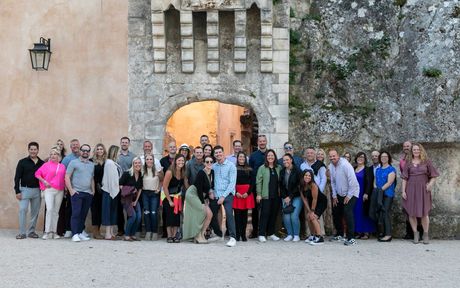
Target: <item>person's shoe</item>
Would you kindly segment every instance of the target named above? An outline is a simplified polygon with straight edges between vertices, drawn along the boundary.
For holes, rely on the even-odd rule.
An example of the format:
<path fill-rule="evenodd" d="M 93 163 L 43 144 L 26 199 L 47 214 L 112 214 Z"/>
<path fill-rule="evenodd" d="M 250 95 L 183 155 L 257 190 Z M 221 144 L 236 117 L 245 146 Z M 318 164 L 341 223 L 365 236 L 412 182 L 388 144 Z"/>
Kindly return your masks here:
<path fill-rule="evenodd" d="M 56 233 L 53 232 L 52 238 L 55 239 L 59 239 L 62 237 L 60 236 Z"/>
<path fill-rule="evenodd" d="M 288 242 L 292 240 L 293 240 L 293 236 L 289 235 L 283 239 L 284 241 Z"/>
<path fill-rule="evenodd" d="M 27 239 L 26 234 L 18 234 L 16 237 L 16 239 L 20 240 L 21 239 L 26 239 L 26 237 Z"/>
<path fill-rule="evenodd" d="M 241 240 L 244 242 L 247 242 L 247 238 L 244 234 L 244 236 L 241 236 Z"/>
<path fill-rule="evenodd" d="M 299 242 L 300 241 L 300 237 L 297 235 L 296 234 L 293 238 L 293 242 Z"/>
<path fill-rule="evenodd" d="M 278 241 L 281 239 L 274 234 L 272 235 L 270 235 L 269 238 L 273 241 Z"/>
<path fill-rule="evenodd" d="M 158 234 L 156 233 L 152 233 L 151 238 L 150 240 L 153 241 L 157 241 L 158 239 Z"/>
<path fill-rule="evenodd" d="M 208 239 L 208 242 L 217 242 L 222 240 L 222 237 L 216 236 L 218 235 L 214 235 Z"/>
<path fill-rule="evenodd" d="M 334 241 L 339 242 L 346 240 L 340 235 L 338 235 L 334 236 L 334 237 L 330 239 L 330 241 Z"/>
<path fill-rule="evenodd" d="M 65 238 L 71 238 L 72 236 L 72 232 L 68 230 L 68 231 L 65 232 L 64 237 Z"/>
<path fill-rule="evenodd" d="M 315 246 L 324 244 L 324 239 L 321 235 L 320 237 L 314 237 L 314 240 L 309 243 L 311 245 Z"/>
<path fill-rule="evenodd" d="M 150 232 L 146 232 L 145 235 L 144 239 L 146 240 L 150 240 L 151 238 L 152 233 Z"/>
<path fill-rule="evenodd" d="M 230 237 L 230 239 L 226 244 L 227 247 L 235 247 L 236 245 L 236 239 L 232 237 Z"/>
<path fill-rule="evenodd" d="M 39 236 L 38 234 L 34 232 L 30 232 L 27 236 L 28 238 L 32 238 L 36 239 L 40 237 Z"/>
<path fill-rule="evenodd" d="M 392 237 L 390 236 L 389 238 L 385 239 L 385 237 L 380 238 L 379 237 L 378 242 L 391 242 L 392 241 Z"/>
<path fill-rule="evenodd" d="M 413 239 L 413 236 L 409 234 L 407 234 L 402 238 L 405 240 L 409 240 Z"/>
<path fill-rule="evenodd" d="M 254 231 L 250 234 L 249 239 L 253 239 L 258 238 L 257 233 L 255 233 Z"/>
<path fill-rule="evenodd" d="M 79 234 L 77 234 L 80 240 L 85 241 L 91 240 L 90 239 L 90 238 L 84 235 L 83 232 Z"/>
<path fill-rule="evenodd" d="M 420 239 L 419 238 L 419 232 L 417 231 L 418 232 L 414 232 L 414 236 L 413 241 L 414 244 L 418 244 Z"/>
<path fill-rule="evenodd" d="M 428 233 L 425 232 L 423 235 L 423 244 L 429 244 L 429 237 Z"/>
<path fill-rule="evenodd" d="M 309 243 L 308 244 L 313 241 L 315 240 L 315 236 L 311 235 L 305 240 L 305 243 Z"/>
<path fill-rule="evenodd" d="M 258 236 L 258 241 L 262 243 L 266 242 L 267 241 L 265 236 Z"/>
<path fill-rule="evenodd" d="M 351 239 L 345 241 L 344 244 L 346 246 L 352 246 L 357 244 L 357 241 L 355 239 L 351 238 Z"/>
<path fill-rule="evenodd" d="M 80 242 L 81 241 L 79 235 L 80 234 L 77 234 L 73 235 L 71 240 L 74 242 Z"/>
<path fill-rule="evenodd" d="M 48 239 L 53 237 L 47 233 L 44 233 L 42 237 L 43 240 L 47 240 Z"/>
<path fill-rule="evenodd" d="M 84 235 L 85 237 L 89 238 L 89 234 L 87 234 L 87 233 L 84 229 L 80 234 Z"/>

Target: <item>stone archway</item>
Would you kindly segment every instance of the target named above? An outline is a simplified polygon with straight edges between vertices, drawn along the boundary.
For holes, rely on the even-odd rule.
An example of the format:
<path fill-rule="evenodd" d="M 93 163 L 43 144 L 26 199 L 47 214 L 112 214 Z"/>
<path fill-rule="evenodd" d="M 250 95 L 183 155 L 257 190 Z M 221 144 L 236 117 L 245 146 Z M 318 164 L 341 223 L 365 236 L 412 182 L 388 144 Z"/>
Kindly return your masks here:
<path fill-rule="evenodd" d="M 271 1 L 218 1 L 218 5 L 210 7 L 188 5 L 190 1 L 169 0 L 157 1 L 143 0 L 130 0 L 128 45 L 129 63 L 129 132 L 135 149 L 140 147 L 144 139 L 153 140 L 155 153 L 160 153 L 167 120 L 179 108 L 190 103 L 209 100 L 215 100 L 223 103 L 240 105 L 253 109 L 259 121 L 259 133 L 267 135 L 270 147 L 281 153 L 283 143 L 288 140 L 289 46 L 289 34 L 288 23 L 274 25 Z M 285 17 L 288 11 L 281 11 Z M 252 5 L 250 9 L 246 7 L 248 3 Z"/>

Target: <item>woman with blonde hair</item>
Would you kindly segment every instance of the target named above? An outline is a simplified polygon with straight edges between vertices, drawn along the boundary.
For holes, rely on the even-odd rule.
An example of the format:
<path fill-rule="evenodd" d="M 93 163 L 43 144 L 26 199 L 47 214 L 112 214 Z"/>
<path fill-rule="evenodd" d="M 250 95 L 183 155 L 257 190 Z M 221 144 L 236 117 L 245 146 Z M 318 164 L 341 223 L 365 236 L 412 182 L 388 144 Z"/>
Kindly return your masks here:
<path fill-rule="evenodd" d="M 65 185 L 65 175 L 66 169 L 64 165 L 60 163 L 61 157 L 61 151 L 56 147 L 52 147 L 50 153 L 49 161 L 44 164 L 35 172 L 35 177 L 39 180 L 40 190 L 44 191 L 44 195 L 46 206 L 46 211 L 45 232 L 43 236 L 44 241 L 45 240 L 50 238 L 55 239 L 61 238 L 57 233 L 57 224 L 59 216 L 58 212 L 63 198 L 63 193 Z"/>
<path fill-rule="evenodd" d="M 432 190 L 435 180 L 439 175 L 438 171 L 433 165 L 422 145 L 418 143 L 413 143 L 411 153 L 410 153 L 402 173 L 403 182 L 402 183 L 402 190 L 403 206 L 409 216 L 409 221 L 414 234 L 414 245 L 420 242 L 420 236 L 417 227 L 417 218 L 421 218 L 421 222 L 423 227 L 423 244 L 429 244 L 429 213 L 432 207 Z"/>
<path fill-rule="evenodd" d="M 93 156 L 92 160 L 94 164 L 94 172 L 95 192 L 92 203 L 91 208 L 91 214 L 93 229 L 93 237 L 96 239 L 103 239 L 100 233 L 100 229 L 102 218 L 102 191 L 101 189 L 102 185 L 102 181 L 104 173 L 104 167 L 107 157 L 107 152 L 105 147 L 102 143 L 98 143 L 95 147 Z"/>
<path fill-rule="evenodd" d="M 122 170 L 120 166 L 117 162 L 120 147 L 113 145 L 111 145 L 108 151 L 107 158 L 105 162 L 101 188 L 102 194 L 101 225 L 105 226 L 106 230 L 104 239 L 109 240 L 117 240 L 114 231 L 114 227 L 117 223 L 118 203 L 115 199 L 120 190 L 119 184 L 119 180 L 122 173 Z"/>

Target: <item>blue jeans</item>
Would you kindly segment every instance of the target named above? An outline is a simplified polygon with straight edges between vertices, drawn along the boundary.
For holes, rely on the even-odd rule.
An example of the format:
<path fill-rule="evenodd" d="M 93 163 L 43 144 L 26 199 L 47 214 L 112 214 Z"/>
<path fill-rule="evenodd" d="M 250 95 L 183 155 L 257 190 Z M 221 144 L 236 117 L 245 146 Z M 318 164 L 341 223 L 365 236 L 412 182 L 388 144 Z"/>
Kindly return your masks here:
<path fill-rule="evenodd" d="M 35 229 L 41 204 L 41 194 L 39 188 L 34 188 L 20 187 L 20 190 L 22 198 L 19 202 L 19 233 L 26 235 L 26 227 L 27 213 L 29 206 L 30 202 L 30 225 L 27 231 L 29 233 L 35 232 Z"/>
<path fill-rule="evenodd" d="M 288 235 L 295 236 L 299 236 L 300 232 L 300 224 L 299 215 L 302 208 L 302 202 L 300 197 L 296 197 L 291 200 L 291 201 L 294 207 L 295 207 L 294 211 L 290 214 L 284 214 L 283 212 L 283 221 L 286 229 L 288 233 Z M 285 203 L 282 198 L 282 202 L 283 208 L 287 205 Z"/>
<path fill-rule="evenodd" d="M 159 206 L 160 194 L 150 190 L 143 190 L 142 195 L 143 209 L 144 217 L 146 232 L 150 232 L 157 233 L 158 231 L 158 210 Z"/>
<path fill-rule="evenodd" d="M 134 208 L 134 214 L 130 217 L 127 218 L 125 231 L 125 235 L 128 236 L 134 236 L 137 231 L 138 228 L 141 220 L 141 212 L 140 205 L 138 202 Z"/>
<path fill-rule="evenodd" d="M 118 204 L 115 197 L 113 200 L 112 198 L 108 192 L 102 191 L 102 225 L 105 226 L 110 226 L 117 225 L 117 222 Z"/>
<path fill-rule="evenodd" d="M 93 196 L 89 193 L 83 192 L 79 192 L 71 196 L 72 212 L 71 221 L 71 225 L 72 235 L 79 234 L 84 230 L 86 218 L 89 210 L 91 206 Z"/>

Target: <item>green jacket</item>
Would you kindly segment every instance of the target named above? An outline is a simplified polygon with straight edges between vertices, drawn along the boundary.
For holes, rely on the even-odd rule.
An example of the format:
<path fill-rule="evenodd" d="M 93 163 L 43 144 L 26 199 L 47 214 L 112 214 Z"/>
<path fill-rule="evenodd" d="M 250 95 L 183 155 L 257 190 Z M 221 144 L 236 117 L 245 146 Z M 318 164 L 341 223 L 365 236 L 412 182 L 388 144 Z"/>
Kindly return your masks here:
<path fill-rule="evenodd" d="M 260 166 L 257 172 L 256 181 L 256 189 L 258 197 L 260 195 L 264 199 L 268 199 L 269 195 L 269 187 L 270 173 L 270 169 L 264 165 Z M 281 166 L 277 165 L 275 169 L 276 169 L 277 175 L 279 179 L 279 177 L 281 169 Z"/>

